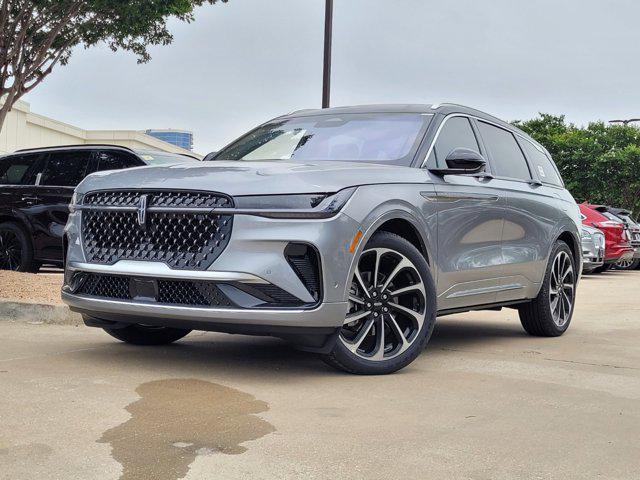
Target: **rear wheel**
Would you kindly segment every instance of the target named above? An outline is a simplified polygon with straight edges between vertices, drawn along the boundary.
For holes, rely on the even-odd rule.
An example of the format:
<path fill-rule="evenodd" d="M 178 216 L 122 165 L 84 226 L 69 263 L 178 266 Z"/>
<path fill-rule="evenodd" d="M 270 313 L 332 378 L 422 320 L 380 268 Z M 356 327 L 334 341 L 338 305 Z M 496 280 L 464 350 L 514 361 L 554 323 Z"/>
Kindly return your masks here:
<path fill-rule="evenodd" d="M 530 335 L 551 337 L 562 335 L 568 328 L 574 311 L 577 276 L 575 268 L 575 262 L 571 251 L 566 243 L 562 241 L 557 241 L 553 249 L 541 290 L 536 298 L 519 307 L 519 316 L 523 327 Z"/>
<path fill-rule="evenodd" d="M 640 264 L 640 258 L 635 259 L 631 258 L 633 259 L 624 260 L 620 260 L 620 261 L 616 263 L 616 269 L 623 270 L 633 270 L 637 269 Z"/>
<path fill-rule="evenodd" d="M 333 367 L 355 374 L 388 374 L 403 368 L 414 360 L 422 351 L 427 343 L 434 328 L 436 307 L 435 288 L 426 260 L 412 244 L 397 235 L 386 232 L 379 232 L 373 236 L 360 256 L 351 284 L 349 299 L 350 306 L 334 349 L 323 359 Z"/>
<path fill-rule="evenodd" d="M 10 222 L 0 223 L 0 270 L 10 270 L 22 272 L 36 272 L 38 269 L 38 265 L 33 259 L 33 250 L 30 239 L 21 227 L 14 223 Z"/>
<path fill-rule="evenodd" d="M 138 345 L 163 345 L 172 343 L 186 336 L 192 330 L 166 327 L 137 324 L 133 324 L 123 328 L 104 328 L 105 332 L 119 340 L 128 343 Z"/>

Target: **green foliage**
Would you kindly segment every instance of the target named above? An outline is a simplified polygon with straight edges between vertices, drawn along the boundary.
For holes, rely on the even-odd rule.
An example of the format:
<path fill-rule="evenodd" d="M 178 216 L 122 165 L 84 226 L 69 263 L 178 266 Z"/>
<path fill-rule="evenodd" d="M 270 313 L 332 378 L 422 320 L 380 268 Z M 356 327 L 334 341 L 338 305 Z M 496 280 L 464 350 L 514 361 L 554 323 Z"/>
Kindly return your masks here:
<path fill-rule="evenodd" d="M 532 120 L 512 122 L 517 126 L 546 147 L 553 157 L 561 173 L 567 187 L 578 202 L 586 201 L 597 204 L 602 204 L 626 208 L 640 214 L 640 129 L 630 125 L 611 125 L 600 122 L 591 123 L 586 127 L 580 127 L 566 122 L 565 117 L 546 114 L 542 114 Z"/>
<path fill-rule="evenodd" d="M 174 39 L 167 28 L 167 21 L 172 18 L 187 22 L 194 21 L 194 8 L 206 4 L 214 4 L 222 0 L 0 0 L 0 128 L 9 109 L 22 96 L 38 85 L 52 70 L 55 65 L 68 63 L 74 47 L 81 46 L 87 48 L 103 43 L 114 51 L 121 50 L 133 52 L 140 64 L 150 60 L 148 46 L 153 45 L 167 45 Z"/>

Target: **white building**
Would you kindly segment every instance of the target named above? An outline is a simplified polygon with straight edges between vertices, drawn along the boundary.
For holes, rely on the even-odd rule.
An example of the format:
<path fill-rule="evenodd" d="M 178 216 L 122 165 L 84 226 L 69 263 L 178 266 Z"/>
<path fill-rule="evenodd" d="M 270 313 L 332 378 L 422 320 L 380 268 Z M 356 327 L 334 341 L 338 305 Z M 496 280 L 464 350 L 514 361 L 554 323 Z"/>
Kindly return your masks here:
<path fill-rule="evenodd" d="M 137 149 L 156 150 L 168 152 L 195 155 L 191 151 L 176 146 L 148 135 L 143 132 L 131 130 L 86 130 L 31 112 L 28 102 L 18 101 L 8 114 L 0 132 L 0 154 L 12 152 L 19 149 L 62 145 L 89 144 L 115 144 Z"/>

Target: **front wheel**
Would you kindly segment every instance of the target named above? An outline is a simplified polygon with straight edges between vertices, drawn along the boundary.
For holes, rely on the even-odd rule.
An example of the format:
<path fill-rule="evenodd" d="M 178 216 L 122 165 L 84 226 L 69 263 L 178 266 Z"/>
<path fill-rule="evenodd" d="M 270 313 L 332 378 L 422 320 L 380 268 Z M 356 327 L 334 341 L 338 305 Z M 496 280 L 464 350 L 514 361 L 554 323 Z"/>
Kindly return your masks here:
<path fill-rule="evenodd" d="M 358 261 L 349 292 L 349 309 L 333 350 L 323 358 L 331 366 L 354 374 L 386 374 L 394 372 L 410 364 L 425 348 L 435 325 L 436 307 L 435 288 L 426 259 L 413 245 L 403 238 L 388 232 L 379 232 L 368 242 Z"/>
<path fill-rule="evenodd" d="M 552 337 L 561 335 L 568 329 L 574 311 L 577 276 L 575 268 L 575 263 L 572 252 L 566 243 L 559 240 L 554 246 L 540 292 L 536 298 L 519 307 L 519 316 L 523 327 L 530 335 Z"/>
<path fill-rule="evenodd" d="M 164 345 L 172 343 L 186 336 L 192 330 L 166 327 L 135 324 L 120 328 L 104 328 L 105 332 L 117 339 L 129 344 L 140 345 Z"/>

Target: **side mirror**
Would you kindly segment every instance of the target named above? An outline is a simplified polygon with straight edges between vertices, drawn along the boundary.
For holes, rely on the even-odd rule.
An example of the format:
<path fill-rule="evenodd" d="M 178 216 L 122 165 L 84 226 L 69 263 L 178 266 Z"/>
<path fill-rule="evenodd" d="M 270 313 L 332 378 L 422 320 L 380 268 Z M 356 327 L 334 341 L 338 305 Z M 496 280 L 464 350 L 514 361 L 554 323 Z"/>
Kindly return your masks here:
<path fill-rule="evenodd" d="M 474 174 L 482 172 L 486 167 L 486 161 L 481 154 L 473 150 L 464 148 L 457 148 L 450 152 L 446 159 L 447 168 L 433 168 L 428 170 L 431 172 L 439 175 L 468 174 Z"/>

